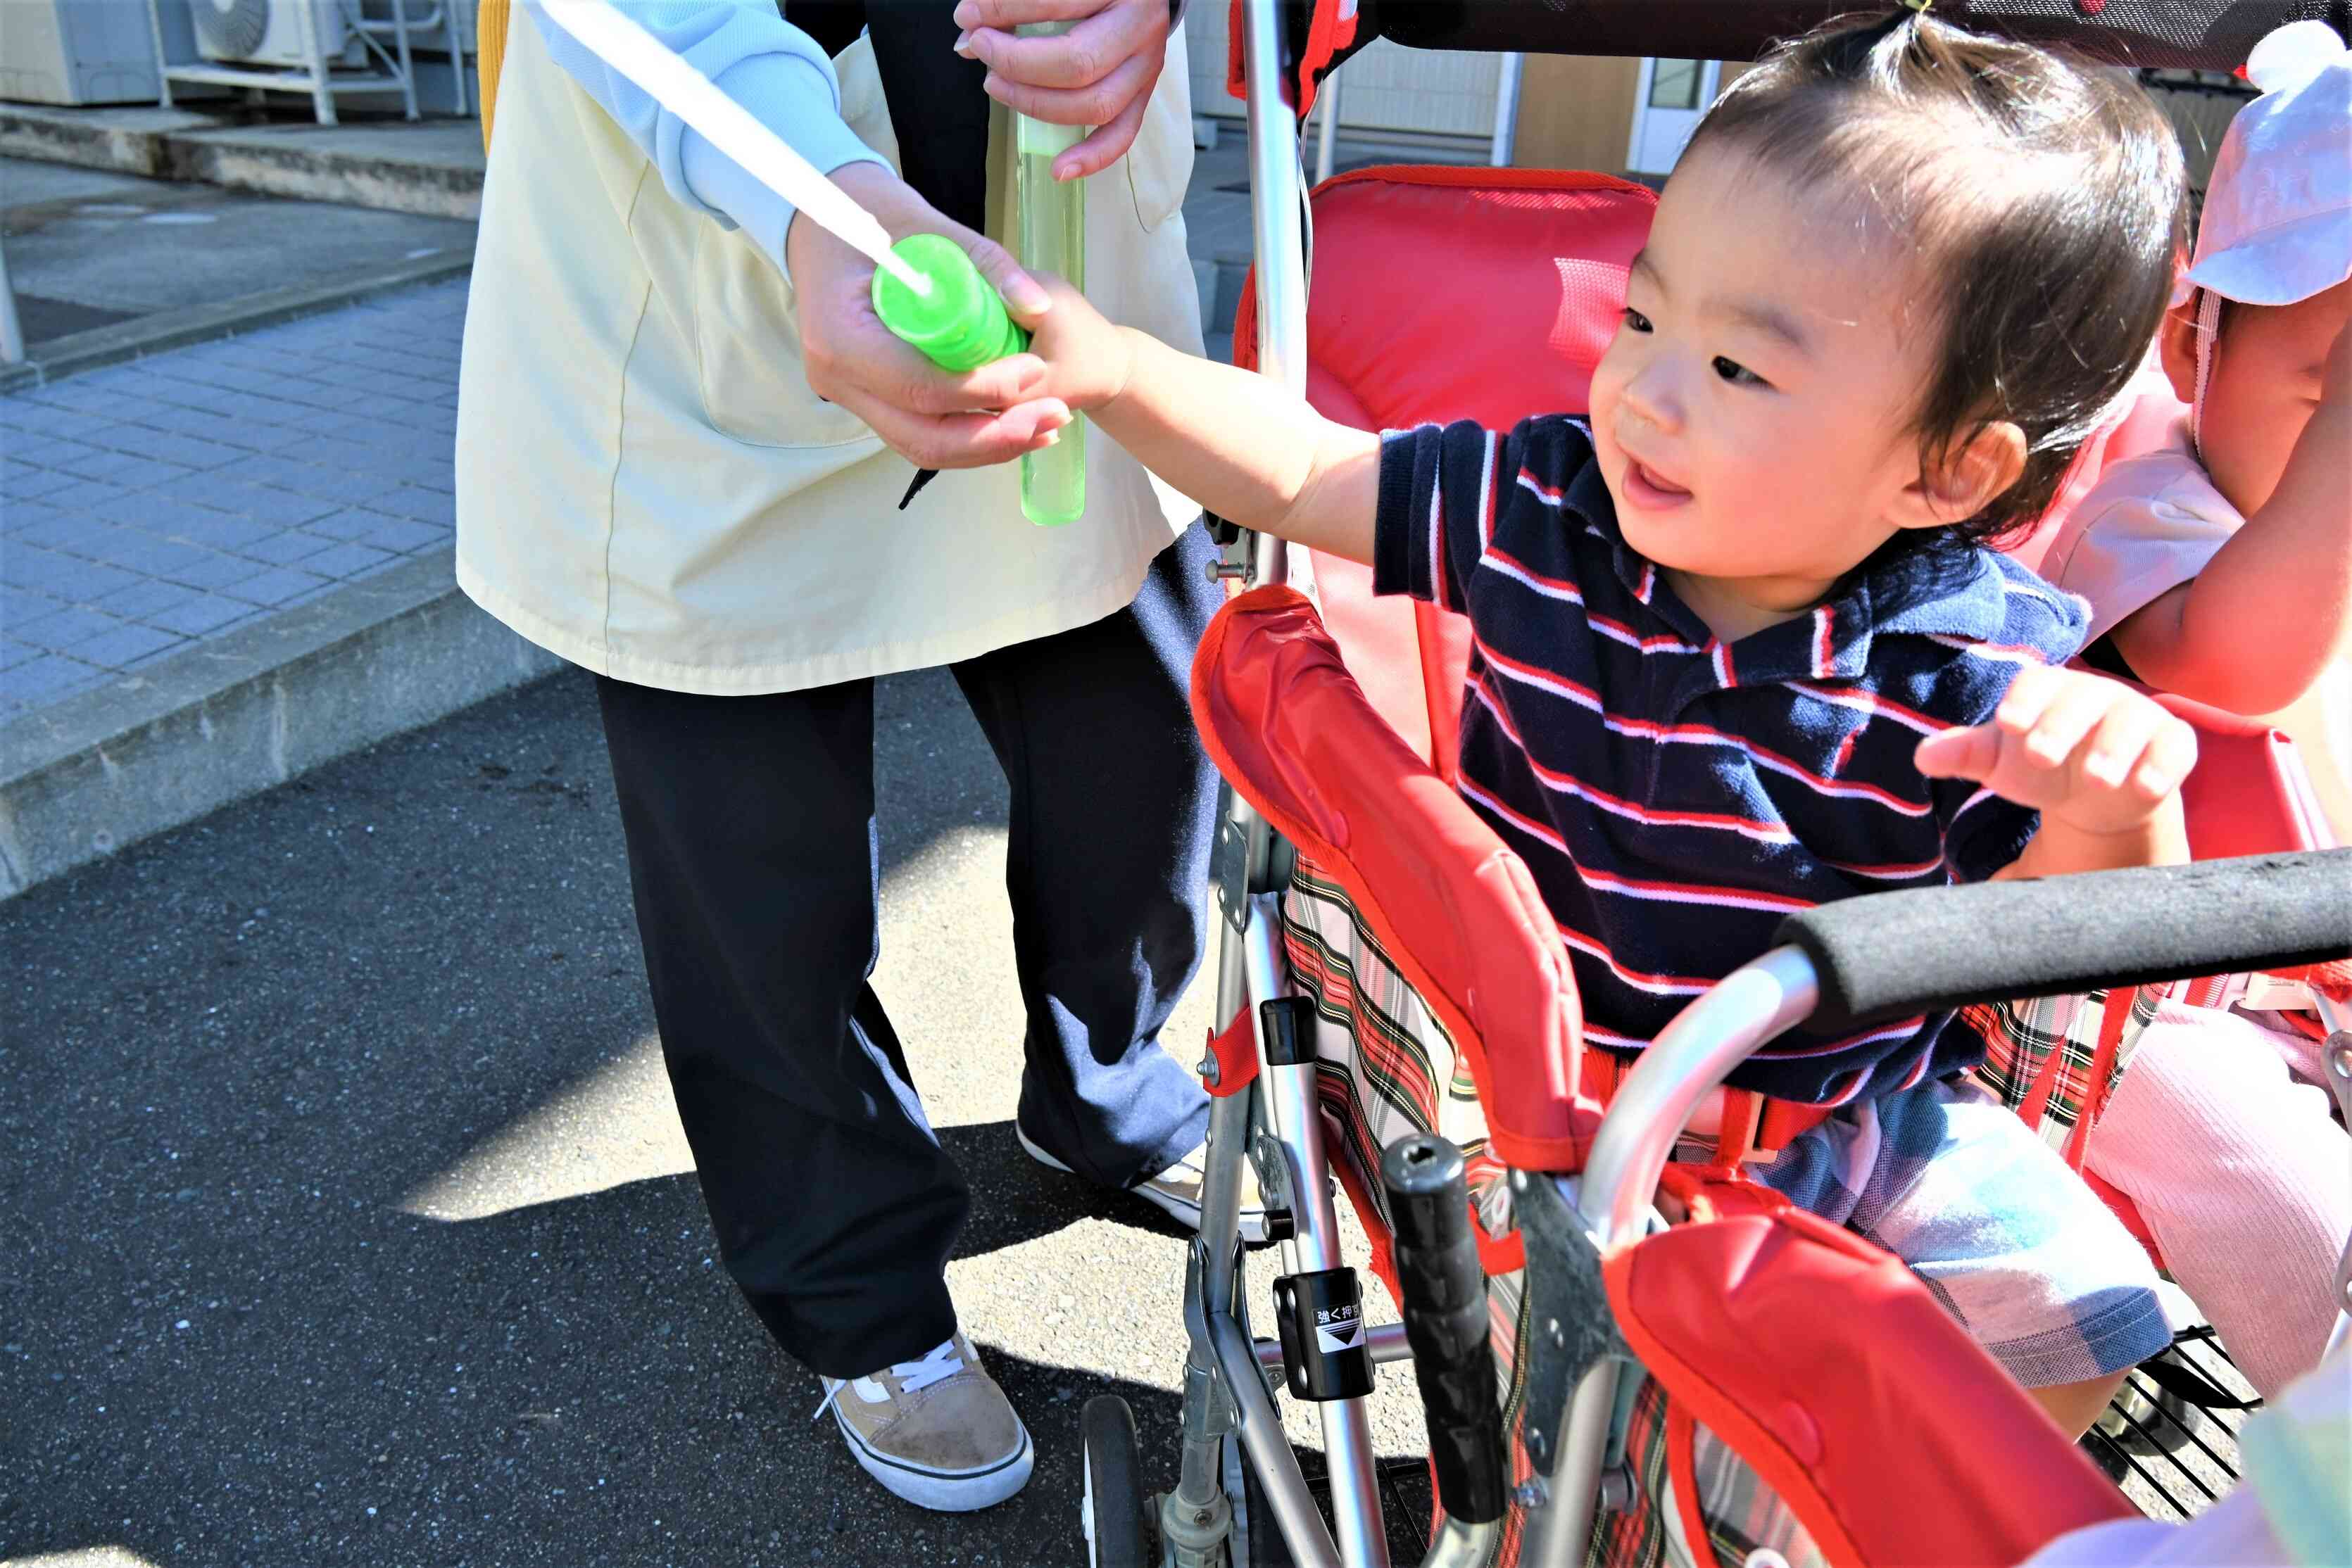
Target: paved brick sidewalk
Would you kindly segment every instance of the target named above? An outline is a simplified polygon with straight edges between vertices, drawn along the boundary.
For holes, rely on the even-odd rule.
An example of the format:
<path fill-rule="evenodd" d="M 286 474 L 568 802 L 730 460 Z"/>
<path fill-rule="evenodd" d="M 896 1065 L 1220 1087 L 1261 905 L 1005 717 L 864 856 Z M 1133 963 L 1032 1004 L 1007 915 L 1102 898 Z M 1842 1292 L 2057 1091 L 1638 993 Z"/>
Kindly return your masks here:
<path fill-rule="evenodd" d="M 466 283 L 455 280 L 76 377 L 53 387 L 0 398 L 0 721 L 106 683 L 215 635 L 426 552 L 448 549 L 452 535 L 452 445 Z"/>

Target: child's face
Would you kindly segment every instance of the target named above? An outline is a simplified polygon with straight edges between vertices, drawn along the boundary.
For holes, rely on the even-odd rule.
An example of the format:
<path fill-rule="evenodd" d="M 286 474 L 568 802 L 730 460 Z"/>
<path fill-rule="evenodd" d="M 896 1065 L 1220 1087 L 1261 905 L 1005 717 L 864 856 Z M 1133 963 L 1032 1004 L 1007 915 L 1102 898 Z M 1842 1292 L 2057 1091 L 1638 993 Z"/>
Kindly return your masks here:
<path fill-rule="evenodd" d="M 2282 307 L 2227 306 L 2212 358 L 2199 437 L 2199 453 L 2214 485 L 2242 515 L 2251 516 L 2267 503 L 2320 399 L 2323 366 L 2331 347 L 2352 316 L 2352 279 L 2295 304 Z M 2193 304 L 2168 319 L 2163 349 L 2168 377 L 2184 402 L 2194 397 Z"/>
<path fill-rule="evenodd" d="M 1722 636 L 1735 636 L 1807 609 L 1898 528 L 1956 520 L 1934 515 L 1921 496 L 1918 444 L 1908 423 L 1930 371 L 1932 314 L 1904 308 L 1915 269 L 1885 240 L 1864 232 L 1851 206 L 1791 194 L 1787 183 L 1733 149 L 1700 148 L 1678 167 L 1662 197 L 1645 248 L 1633 267 L 1627 315 L 1592 378 L 1592 420 L 1596 447 L 1626 542 L 1667 570 L 1682 597 Z"/>

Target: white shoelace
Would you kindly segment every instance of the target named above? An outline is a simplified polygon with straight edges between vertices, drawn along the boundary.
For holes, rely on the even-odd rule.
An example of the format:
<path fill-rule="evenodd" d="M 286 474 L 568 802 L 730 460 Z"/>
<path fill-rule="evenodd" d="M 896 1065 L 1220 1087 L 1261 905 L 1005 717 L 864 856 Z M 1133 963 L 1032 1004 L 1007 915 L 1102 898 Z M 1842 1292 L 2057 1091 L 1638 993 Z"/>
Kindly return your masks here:
<path fill-rule="evenodd" d="M 902 1394 L 919 1392 L 966 1370 L 966 1364 L 952 1336 L 916 1361 L 890 1364 L 887 1372 L 898 1379 Z M 835 1381 L 825 1379 L 829 1385 L 825 1397 L 813 1414 L 812 1420 L 819 1418 L 832 1409 L 841 1390 L 852 1380 Z"/>

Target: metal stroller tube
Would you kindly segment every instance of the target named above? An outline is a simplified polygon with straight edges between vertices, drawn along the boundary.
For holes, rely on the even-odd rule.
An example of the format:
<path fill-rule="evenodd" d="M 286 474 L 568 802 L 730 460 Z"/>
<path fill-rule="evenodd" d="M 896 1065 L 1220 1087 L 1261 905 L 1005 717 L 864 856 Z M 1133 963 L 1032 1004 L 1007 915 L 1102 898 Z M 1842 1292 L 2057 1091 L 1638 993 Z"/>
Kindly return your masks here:
<path fill-rule="evenodd" d="M 1576 1206 L 1604 1251 L 1643 1235 L 1650 1203 L 1678 1137 L 1699 1104 L 1760 1045 L 1813 1013 L 1820 993 L 1814 964 L 1801 947 L 1780 946 L 1734 971 L 1679 1014 L 1642 1055 L 1618 1088 L 1587 1164 Z"/>
<path fill-rule="evenodd" d="M 1290 261 L 1304 256 L 1303 192 L 1297 121 L 1290 102 L 1289 72 L 1282 48 L 1280 6 L 1272 0 L 1255 0 L 1243 7 L 1254 246 L 1255 256 L 1257 370 L 1295 394 L 1304 397 L 1307 368 L 1307 280 L 1305 267 Z M 1280 584 L 1289 580 L 1287 543 L 1260 533 L 1251 538 L 1251 586 Z"/>
<path fill-rule="evenodd" d="M 1652 1200 L 1680 1134 L 1703 1101 L 1760 1045 L 1813 1012 L 1821 992 L 1812 961 L 1801 948 L 1790 946 L 1775 948 L 1728 975 L 1675 1018 L 1620 1083 L 1586 1165 L 1574 1205 L 1602 1253 L 1645 1234 Z M 1548 1486 L 1548 1500 L 1530 1513 L 1524 1562 L 1538 1568 L 1565 1568 L 1583 1560 L 1616 1402 L 1619 1366 L 1607 1359 L 1591 1369 L 1572 1393 L 1559 1463 Z"/>

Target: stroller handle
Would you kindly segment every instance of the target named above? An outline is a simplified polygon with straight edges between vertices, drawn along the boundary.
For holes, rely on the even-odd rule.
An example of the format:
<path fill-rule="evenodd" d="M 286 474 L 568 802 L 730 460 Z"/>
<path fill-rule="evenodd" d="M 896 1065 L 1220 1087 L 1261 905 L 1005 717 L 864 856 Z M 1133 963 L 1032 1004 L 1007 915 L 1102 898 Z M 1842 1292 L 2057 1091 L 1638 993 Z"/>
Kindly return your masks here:
<path fill-rule="evenodd" d="M 1448 1520 L 1485 1526 L 1502 1520 L 1507 1501 L 1501 1416 L 1489 1347 L 1488 1305 L 1485 1276 L 1471 1229 L 1465 1163 L 1458 1146 L 1442 1137 L 1423 1133 L 1399 1139 L 1383 1153 L 1380 1169 L 1393 1218 L 1394 1255 L 1403 1325 L 1424 1410 L 1438 1496 Z"/>
<path fill-rule="evenodd" d="M 1651 1199 L 1677 1137 L 1700 1103 L 1759 1047 L 1808 1019 L 1826 1026 L 1979 1002 L 2073 993 L 2125 985 L 2273 968 L 2352 955 L 2352 851 L 2334 850 L 2249 857 L 2046 879 L 1872 894 L 1822 907 L 1783 923 L 1783 945 L 1734 971 L 1682 1011 L 1643 1054 L 1619 1086 L 1593 1145 L 1574 1203 L 1604 1249 L 1643 1235 Z"/>
<path fill-rule="evenodd" d="M 2043 997 L 2204 975 L 2253 972 L 2340 957 L 2352 952 L 2352 852 L 2308 851 L 2053 878 L 1904 891 L 1840 901 L 1791 917 L 1781 925 L 1777 940 L 1799 946 L 1812 961 L 1822 991 L 1811 1022 L 1831 1030 L 1978 1002 Z"/>

